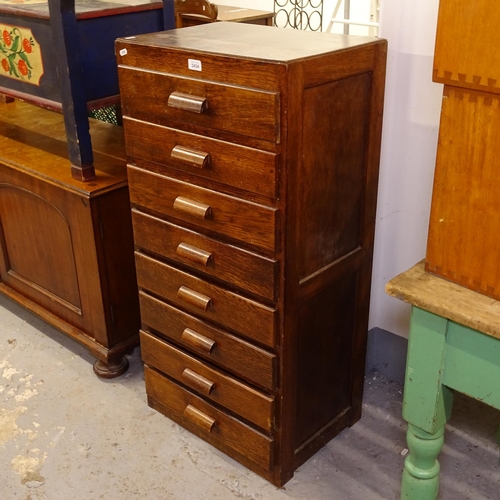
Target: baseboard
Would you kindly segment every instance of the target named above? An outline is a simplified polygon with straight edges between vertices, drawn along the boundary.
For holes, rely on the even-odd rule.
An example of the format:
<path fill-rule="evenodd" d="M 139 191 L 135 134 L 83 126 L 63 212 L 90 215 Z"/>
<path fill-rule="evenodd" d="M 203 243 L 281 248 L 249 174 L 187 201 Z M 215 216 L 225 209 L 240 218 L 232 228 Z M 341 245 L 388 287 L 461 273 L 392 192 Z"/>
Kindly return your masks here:
<path fill-rule="evenodd" d="M 381 328 L 375 327 L 368 332 L 368 338 L 366 364 L 366 374 L 376 370 L 392 381 L 403 383 L 405 374 L 407 348 L 408 340 Z"/>

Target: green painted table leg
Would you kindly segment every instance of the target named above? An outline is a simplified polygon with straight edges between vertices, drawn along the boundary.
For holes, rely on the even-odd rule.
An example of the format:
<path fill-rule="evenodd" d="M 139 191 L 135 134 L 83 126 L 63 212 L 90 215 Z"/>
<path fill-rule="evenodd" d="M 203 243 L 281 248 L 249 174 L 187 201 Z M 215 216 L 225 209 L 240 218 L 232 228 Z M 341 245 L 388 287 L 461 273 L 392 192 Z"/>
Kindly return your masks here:
<path fill-rule="evenodd" d="M 401 499 L 410 500 L 435 500 L 438 494 L 440 465 L 437 459 L 444 443 L 444 426 L 434 434 L 430 434 L 410 424 L 407 434 L 407 441 L 410 453 L 405 461 L 402 479 Z"/>
<path fill-rule="evenodd" d="M 403 417 L 408 423 L 407 441 L 410 452 L 405 461 L 402 482 L 401 498 L 407 500 L 435 500 L 438 493 L 440 467 L 438 457 L 444 441 L 444 428 L 451 414 L 454 391 L 465 394 L 500 410 L 500 338 L 498 334 L 500 317 L 499 301 L 493 300 L 425 272 L 422 263 L 390 281 L 387 290 L 390 295 L 409 302 L 412 306 L 403 406 Z M 500 428 L 495 436 L 500 447 Z"/>
<path fill-rule="evenodd" d="M 405 462 L 402 483 L 401 500 L 435 500 L 438 492 L 440 467 L 437 458 L 444 442 L 444 427 L 451 414 L 453 392 L 442 384 L 442 380 L 448 323 L 446 319 L 420 309 L 413 307 L 411 321 L 405 382 L 403 408 L 403 417 L 409 424 L 407 440 L 410 453 Z"/>

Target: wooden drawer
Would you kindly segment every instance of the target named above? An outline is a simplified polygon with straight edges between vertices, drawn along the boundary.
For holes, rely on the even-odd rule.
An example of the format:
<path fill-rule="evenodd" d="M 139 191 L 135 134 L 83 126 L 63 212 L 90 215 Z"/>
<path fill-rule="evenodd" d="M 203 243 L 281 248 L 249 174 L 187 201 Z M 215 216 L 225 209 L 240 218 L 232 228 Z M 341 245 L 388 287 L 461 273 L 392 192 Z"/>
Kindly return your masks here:
<path fill-rule="evenodd" d="M 123 115 L 139 118 L 151 116 L 152 121 L 179 123 L 183 122 L 205 128 L 215 129 L 264 140 L 274 143 L 279 141 L 279 93 L 229 85 L 177 76 L 170 74 L 123 66 L 119 66 L 119 70 Z M 129 89 L 141 89 L 133 93 Z"/>
<path fill-rule="evenodd" d="M 204 397 L 232 411 L 248 421 L 253 423 L 268 432 L 272 431 L 274 419 L 274 399 L 242 383 L 218 370 L 212 368 L 185 353 L 177 348 L 154 336 L 141 330 L 140 335 L 142 358 L 147 365 L 151 366 L 182 383 Z"/>
<path fill-rule="evenodd" d="M 251 245 L 272 251 L 276 250 L 277 209 L 253 203 L 143 170 L 129 165 L 128 170 L 128 177 L 131 202 L 169 216 L 245 242 Z"/>
<path fill-rule="evenodd" d="M 195 277 L 140 253 L 136 252 L 136 267 L 139 287 L 162 297 L 177 306 L 235 331 L 256 341 L 271 347 L 275 345 L 275 334 L 278 315 L 276 309 L 268 307 Z"/>
<path fill-rule="evenodd" d="M 277 185 L 278 155 L 264 151 L 214 139 L 130 118 L 124 117 L 123 121 L 128 155 L 136 159 L 141 159 L 169 166 L 189 173 L 272 198 L 277 197 Z"/>
<path fill-rule="evenodd" d="M 275 300 L 275 286 L 277 271 L 277 262 L 228 244 L 222 243 L 208 237 L 162 220 L 133 209 L 132 214 L 135 244 L 139 247 L 192 267 L 200 272 L 262 296 L 271 300 Z"/>
<path fill-rule="evenodd" d="M 159 335 L 174 342 L 195 353 L 199 356 L 249 381 L 271 390 L 276 388 L 276 367 L 277 359 L 276 355 L 272 354 L 220 329 L 216 328 L 153 297 L 141 291 L 139 295 L 142 321 L 146 328 L 151 328 Z"/>
<path fill-rule="evenodd" d="M 261 433 L 235 418 L 215 408 L 204 400 L 179 386 L 146 365 L 145 372 L 146 391 L 149 399 L 159 403 L 167 410 L 169 416 L 198 435 L 202 437 L 215 446 L 229 447 L 238 453 L 245 456 L 265 470 L 270 470 L 272 464 L 274 443 L 273 439 Z"/>

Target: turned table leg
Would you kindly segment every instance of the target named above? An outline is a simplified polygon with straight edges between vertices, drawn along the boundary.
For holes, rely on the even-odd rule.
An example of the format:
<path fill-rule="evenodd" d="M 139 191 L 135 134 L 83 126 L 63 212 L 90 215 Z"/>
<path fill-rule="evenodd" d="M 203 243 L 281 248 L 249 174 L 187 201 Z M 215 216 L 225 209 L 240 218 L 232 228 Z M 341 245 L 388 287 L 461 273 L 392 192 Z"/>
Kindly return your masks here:
<path fill-rule="evenodd" d="M 405 461 L 402 482 L 401 499 L 424 500 L 433 500 L 437 497 L 439 485 L 439 476 L 440 466 L 437 458 L 441 450 L 444 443 L 444 426 L 434 434 L 430 434 L 409 423 L 407 434 L 407 442 L 410 453 Z"/>

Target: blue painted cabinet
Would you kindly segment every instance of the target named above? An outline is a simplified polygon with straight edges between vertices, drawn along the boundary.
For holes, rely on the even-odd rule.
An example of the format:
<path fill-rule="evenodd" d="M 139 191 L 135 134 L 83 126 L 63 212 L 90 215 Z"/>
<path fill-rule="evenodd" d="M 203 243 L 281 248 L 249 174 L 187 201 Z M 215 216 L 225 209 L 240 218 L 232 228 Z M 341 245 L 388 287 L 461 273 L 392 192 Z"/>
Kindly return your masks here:
<path fill-rule="evenodd" d="M 87 110 L 119 101 L 114 43 L 116 38 L 174 28 L 174 17 L 173 0 L 124 0 L 109 2 L 97 0 L 27 0 L 21 5 L 12 0 L 0 0 L 0 93 L 21 99 L 49 109 L 63 111 L 67 133 L 69 155 L 73 178 L 84 181 L 91 180 L 95 176 L 91 141 L 87 116 Z"/>

